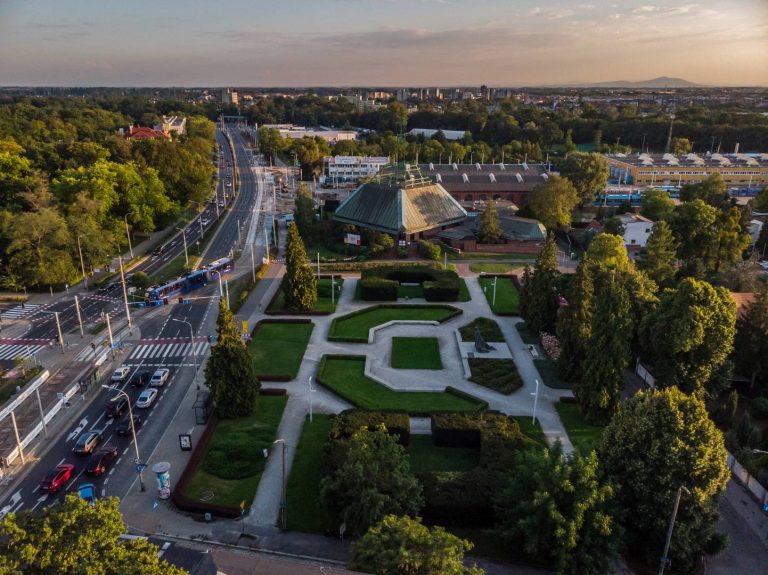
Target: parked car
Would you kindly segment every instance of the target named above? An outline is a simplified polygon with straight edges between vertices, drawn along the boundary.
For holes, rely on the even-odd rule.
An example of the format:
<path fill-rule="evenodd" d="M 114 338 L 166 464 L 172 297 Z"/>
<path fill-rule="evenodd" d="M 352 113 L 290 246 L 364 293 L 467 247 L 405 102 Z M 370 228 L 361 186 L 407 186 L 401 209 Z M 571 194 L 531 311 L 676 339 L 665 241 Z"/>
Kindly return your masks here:
<path fill-rule="evenodd" d="M 152 405 L 156 398 L 158 394 L 158 390 L 155 388 L 149 388 L 142 391 L 142 392 L 136 402 L 135 406 L 138 408 L 148 408 Z"/>
<path fill-rule="evenodd" d="M 40 485 L 40 490 L 44 492 L 54 493 L 60 490 L 71 478 L 74 472 L 74 465 L 70 464 L 60 464 L 48 473 L 42 481 Z"/>
<path fill-rule="evenodd" d="M 119 383 L 123 382 L 130 372 L 131 368 L 127 366 L 123 365 L 116 369 L 111 377 L 111 382 Z"/>
<path fill-rule="evenodd" d="M 168 379 L 169 375 L 169 370 L 161 368 L 155 371 L 150 381 L 150 386 L 156 387 L 163 386 Z"/>
<path fill-rule="evenodd" d="M 127 437 L 132 435 L 131 424 L 131 418 L 126 418 L 115 430 L 115 432 L 118 436 Z M 140 416 L 135 413 L 132 418 L 133 420 L 133 426 L 136 430 L 141 426 L 142 420 Z"/>
<path fill-rule="evenodd" d="M 101 442 L 103 438 L 100 430 L 93 429 L 81 435 L 73 449 L 73 453 L 80 455 L 87 455 L 92 453 Z"/>
<path fill-rule="evenodd" d="M 151 377 L 151 373 L 147 370 L 140 372 L 136 372 L 130 381 L 130 385 L 136 387 L 142 387 L 146 386 L 149 382 Z"/>
<path fill-rule="evenodd" d="M 96 476 L 102 475 L 114 462 L 118 456 L 117 448 L 109 446 L 101 449 L 92 455 L 85 469 L 85 473 L 89 475 Z"/>
<path fill-rule="evenodd" d="M 128 407 L 128 401 L 124 396 L 120 395 L 115 399 L 111 400 L 107 406 L 105 412 L 106 418 L 114 418 L 116 419 L 121 417 L 123 413 Z"/>

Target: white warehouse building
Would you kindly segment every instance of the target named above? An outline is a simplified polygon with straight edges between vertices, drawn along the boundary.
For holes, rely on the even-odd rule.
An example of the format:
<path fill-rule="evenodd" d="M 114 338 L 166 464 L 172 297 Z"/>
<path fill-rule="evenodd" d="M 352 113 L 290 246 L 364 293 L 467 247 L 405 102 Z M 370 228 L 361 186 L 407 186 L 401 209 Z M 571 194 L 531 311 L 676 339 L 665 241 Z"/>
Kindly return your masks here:
<path fill-rule="evenodd" d="M 366 179 L 377 174 L 381 168 L 389 162 L 389 157 L 336 156 L 325 156 L 323 162 L 323 175 L 320 183 L 331 184 L 346 182 L 353 182 L 362 179 Z"/>

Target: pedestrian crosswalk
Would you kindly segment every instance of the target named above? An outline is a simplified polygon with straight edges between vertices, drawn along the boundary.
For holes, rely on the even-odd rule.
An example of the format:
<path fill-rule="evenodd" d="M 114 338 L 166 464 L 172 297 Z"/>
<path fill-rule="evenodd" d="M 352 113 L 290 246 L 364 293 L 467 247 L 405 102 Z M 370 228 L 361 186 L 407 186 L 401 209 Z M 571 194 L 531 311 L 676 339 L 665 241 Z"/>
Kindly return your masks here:
<path fill-rule="evenodd" d="M 168 338 L 161 340 L 143 340 L 138 342 L 128 359 L 147 360 L 161 358 L 180 358 L 199 356 L 204 354 L 208 345 L 207 339 L 195 338 L 194 342 L 181 339 Z"/>
<path fill-rule="evenodd" d="M 30 345 L 20 344 L 0 344 L 0 361 L 8 362 L 13 361 L 18 357 L 28 358 L 33 356 L 41 350 L 48 346 L 44 344 L 34 344 Z"/>
<path fill-rule="evenodd" d="M 2 319 L 8 319 L 10 320 L 21 319 L 38 311 L 43 306 L 40 304 L 31 304 L 27 303 L 22 305 L 18 305 L 12 308 L 0 312 Z"/>

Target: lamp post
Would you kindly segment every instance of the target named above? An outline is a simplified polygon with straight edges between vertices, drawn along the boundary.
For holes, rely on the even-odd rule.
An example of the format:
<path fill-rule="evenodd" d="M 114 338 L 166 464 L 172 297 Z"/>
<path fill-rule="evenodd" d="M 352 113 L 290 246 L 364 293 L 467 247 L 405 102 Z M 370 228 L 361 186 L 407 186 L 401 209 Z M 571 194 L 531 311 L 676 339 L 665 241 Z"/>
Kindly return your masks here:
<path fill-rule="evenodd" d="M 182 231 L 182 235 L 184 248 L 185 258 L 185 262 L 188 267 L 189 264 L 187 246 L 186 237 L 185 232 L 186 234 L 186 229 L 177 227 L 176 229 Z"/>
<path fill-rule="evenodd" d="M 684 486 L 680 485 L 677 489 L 672 513 L 670 520 L 663 553 L 660 562 L 659 575 L 663 575 L 666 565 L 670 562 L 668 555 L 675 523 L 683 490 L 690 495 L 690 491 Z"/>
<path fill-rule="evenodd" d="M 129 252 L 132 260 L 134 257 L 129 228 L 127 220 L 128 216 L 138 213 L 137 211 L 133 211 L 128 213 L 124 216 L 125 225 L 129 248 Z"/>
<path fill-rule="evenodd" d="M 77 236 L 78 249 L 81 266 L 81 270 L 83 275 L 84 284 L 87 290 L 88 288 L 87 276 L 85 272 L 84 263 L 81 246 L 80 238 L 85 236 L 81 234 Z"/>
<path fill-rule="evenodd" d="M 285 462 L 286 444 L 285 439 L 278 439 L 273 442 L 273 445 L 282 444 L 282 465 L 281 469 L 282 491 L 282 498 L 280 506 L 280 517 L 281 529 L 285 530 L 287 527 L 287 510 L 286 487 Z"/>
<path fill-rule="evenodd" d="M 126 392 L 115 387 L 104 385 L 101 387 L 117 392 L 117 395 L 110 400 L 111 402 L 117 400 L 121 395 L 126 399 L 128 406 L 131 431 L 135 450 L 135 459 L 140 482 L 140 491 L 142 492 L 146 491 L 146 488 L 143 477 L 142 467 L 137 440 L 130 398 Z"/>
<path fill-rule="evenodd" d="M 496 292 L 498 276 L 495 276 L 494 279 L 493 288 L 493 292 L 492 307 L 495 307 L 496 296 Z"/>
<path fill-rule="evenodd" d="M 534 395 L 534 402 L 532 418 L 532 421 L 535 425 L 536 421 L 536 415 L 538 398 L 539 388 L 539 382 L 537 378 L 535 381 L 536 386 L 535 390 L 536 391 L 530 395 Z"/>
<path fill-rule="evenodd" d="M 129 330 L 129 334 L 132 335 L 132 323 L 129 308 L 125 278 L 122 259 L 122 256 L 119 256 L 119 262 L 121 279 L 122 287 L 124 298 L 125 309 L 128 325 Z"/>
<path fill-rule="evenodd" d="M 194 334 L 194 330 L 191 322 L 174 318 L 171 318 L 171 321 L 188 324 L 190 331 L 190 336 L 191 352 L 193 356 L 193 360 L 195 369 L 195 373 L 194 380 L 197 388 L 199 389 L 198 378 L 198 374 L 197 355 L 195 352 Z"/>
<path fill-rule="evenodd" d="M 310 424 L 313 420 L 313 394 L 316 390 L 312 384 L 312 376 L 309 376 L 308 382 L 309 404 L 309 412 Z"/>

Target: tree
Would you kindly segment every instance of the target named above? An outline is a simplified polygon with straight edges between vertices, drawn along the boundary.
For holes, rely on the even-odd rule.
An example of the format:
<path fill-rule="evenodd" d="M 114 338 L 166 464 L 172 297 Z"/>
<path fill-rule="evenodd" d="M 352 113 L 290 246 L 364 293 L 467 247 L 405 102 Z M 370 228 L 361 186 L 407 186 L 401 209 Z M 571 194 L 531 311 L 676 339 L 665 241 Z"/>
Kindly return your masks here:
<path fill-rule="evenodd" d="M 134 273 L 134 274 L 130 282 L 133 287 L 135 287 L 138 292 L 143 293 L 149 287 L 150 283 L 148 275 L 142 271 L 138 271 Z"/>
<path fill-rule="evenodd" d="M 585 458 L 576 453 L 566 458 L 558 442 L 552 449 L 532 449 L 516 452 L 514 469 L 506 473 L 506 484 L 495 497 L 497 515 L 500 519 L 500 534 L 510 545 L 522 547 L 526 553 L 537 559 L 552 563 L 559 574 L 584 575 L 607 573 L 616 554 L 621 531 L 613 517 L 614 488 L 600 478 L 597 455 L 593 452 Z"/>
<path fill-rule="evenodd" d="M 726 289 L 721 287 L 716 288 L 704 281 L 686 278 L 674 289 L 667 289 L 661 294 L 659 305 L 645 317 L 641 326 L 641 338 L 644 361 L 650 364 L 657 386 L 664 387 L 676 386 L 688 394 L 706 389 L 712 377 L 728 358 L 733 348 L 736 306 Z"/>
<path fill-rule="evenodd" d="M 354 544 L 350 569 L 358 570 L 377 575 L 483 575 L 483 570 L 476 567 L 466 567 L 463 562 L 465 552 L 473 549 L 473 544 L 446 531 L 440 526 L 429 528 L 423 525 L 419 519 L 387 515 Z"/>
<path fill-rule="evenodd" d="M 257 133 L 258 137 L 259 149 L 268 161 L 272 162 L 277 154 L 286 148 L 286 142 L 281 136 L 279 131 L 275 128 L 269 128 L 262 126 Z"/>
<path fill-rule="evenodd" d="M 288 235 L 286 243 L 286 271 L 284 281 L 285 304 L 287 308 L 303 311 L 313 310 L 317 302 L 317 279 L 309 265 L 304 245 L 295 222 L 291 222 L 288 227 Z"/>
<path fill-rule="evenodd" d="M 623 236 L 625 231 L 625 227 L 622 221 L 617 215 L 608 219 L 603 222 L 603 230 L 607 233 L 619 236 Z"/>
<path fill-rule="evenodd" d="M 10 513 L 0 523 L 0 572 L 9 574 L 22 573 L 61 575 L 72 575 L 83 573 L 106 575 L 182 575 L 183 570 L 159 559 L 157 546 L 143 539 L 124 541 L 118 539 L 126 530 L 119 508 L 119 499 L 112 497 L 99 499 L 93 505 L 70 493 L 59 505 L 44 508 L 37 512 L 25 510 L 19 513 Z"/>
<path fill-rule="evenodd" d="M 495 201 L 491 200 L 487 205 L 481 216 L 478 233 L 478 238 L 479 242 L 484 244 L 495 243 L 500 239 L 502 232 L 499 221 L 498 214 Z"/>
<path fill-rule="evenodd" d="M 322 503 L 340 523 L 344 523 L 350 533 L 361 534 L 390 514 L 416 516 L 423 503 L 420 484 L 411 471 L 408 457 L 404 449 L 382 424 L 372 432 L 363 427 L 350 438 L 343 462 L 333 473 L 322 480 L 320 491 Z"/>
<path fill-rule="evenodd" d="M 689 202 L 698 199 L 716 208 L 721 208 L 728 201 L 727 187 L 722 177 L 719 172 L 714 172 L 702 181 L 697 183 L 683 185 L 680 191 L 680 199 L 685 202 Z"/>
<path fill-rule="evenodd" d="M 746 306 L 743 312 L 738 318 L 736 323 L 735 350 L 735 356 L 739 372 L 750 377 L 750 390 L 754 390 L 755 384 L 758 379 L 763 380 L 768 377 L 768 286 L 764 285 L 755 295 L 755 299 Z"/>
<path fill-rule="evenodd" d="M 703 269 L 707 269 L 711 257 L 716 248 L 717 238 L 717 230 L 715 225 L 718 215 L 718 210 L 707 204 L 702 199 L 695 199 L 677 206 L 669 224 L 679 244 L 679 255 L 688 265 L 697 264 Z"/>
<path fill-rule="evenodd" d="M 308 186 L 303 181 L 300 185 L 298 195 L 295 201 L 294 219 L 299 232 L 303 239 L 309 241 L 313 238 L 315 229 L 315 210 L 314 201 Z"/>
<path fill-rule="evenodd" d="M 677 251 L 677 244 L 670 228 L 666 221 L 661 220 L 654 224 L 641 258 L 638 262 L 638 267 L 646 272 L 651 279 L 661 286 L 668 285 L 674 278 L 676 273 Z"/>
<path fill-rule="evenodd" d="M 557 364 L 559 376 L 563 381 L 570 382 L 578 381 L 582 377 L 581 363 L 586 351 L 586 344 L 591 334 L 592 322 L 593 284 L 592 275 L 582 261 L 577 269 L 567 294 L 568 304 L 561 313 L 557 326 L 557 332 L 561 352 Z"/>
<path fill-rule="evenodd" d="M 754 207 L 755 211 L 764 212 L 768 212 L 768 187 L 760 191 L 757 196 L 755 200 Z"/>
<path fill-rule="evenodd" d="M 717 245 L 715 258 L 714 271 L 718 272 L 722 264 L 730 264 L 741 260 L 743 252 L 748 248 L 751 242 L 749 234 L 743 230 L 741 223 L 741 213 L 738 208 L 732 207 L 729 211 L 720 213 L 717 222 Z"/>
<path fill-rule="evenodd" d="M 700 397 L 687 395 L 675 387 L 659 391 L 641 392 L 621 404 L 617 413 L 605 429 L 597 451 L 604 473 L 617 486 L 618 518 L 626 531 L 626 547 L 633 550 L 633 555 L 655 565 L 662 550 L 676 491 L 681 486 L 686 488 L 677 516 L 669 557 L 679 572 L 691 572 L 701 554 L 717 552 L 724 547 L 724 538 L 715 531 L 718 501 L 730 476 L 727 466 L 723 435 L 709 418 L 704 402 Z"/>
<path fill-rule="evenodd" d="M 552 176 L 546 181 L 536 186 L 532 191 L 529 198 L 529 205 L 536 218 L 549 230 L 556 229 L 562 227 L 566 228 L 570 227 L 572 213 L 579 200 L 577 192 L 572 183 L 566 178 Z"/>
<path fill-rule="evenodd" d="M 597 194 L 605 190 L 609 174 L 608 162 L 598 153 L 582 153 L 576 152 L 569 154 L 561 170 L 561 175 L 572 182 L 582 204 L 588 203 L 594 200 Z"/>
<path fill-rule="evenodd" d="M 668 220 L 673 214 L 675 207 L 674 201 L 665 190 L 651 189 L 643 193 L 641 204 L 641 214 L 646 217 L 655 222 L 662 220 Z"/>
<path fill-rule="evenodd" d="M 210 356 L 205 368 L 206 381 L 216 406 L 217 413 L 223 418 L 237 418 L 251 415 L 255 408 L 255 402 L 260 386 L 254 370 L 250 355 L 238 329 L 234 315 L 229 309 L 224 298 L 220 298 L 217 321 L 218 340 L 211 348 Z"/>
<path fill-rule="evenodd" d="M 520 314 L 530 331 L 535 334 L 542 332 L 554 333 L 557 321 L 557 317 L 560 306 L 560 299 L 558 291 L 558 286 L 560 282 L 560 274 L 557 268 L 557 249 L 554 236 L 550 234 L 547 238 L 544 248 L 537 257 L 533 272 L 527 265 L 524 272 L 522 286 L 520 292 Z"/>
<path fill-rule="evenodd" d="M 692 146 L 691 142 L 686 138 L 672 138 L 672 146 L 673 154 L 678 155 L 685 155 L 691 152 Z"/>

